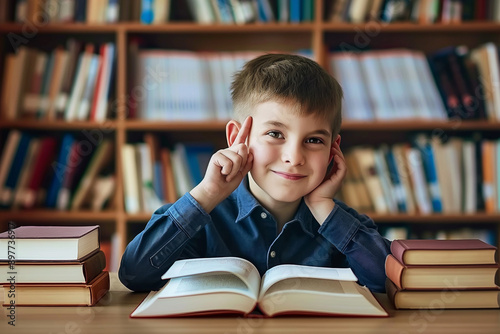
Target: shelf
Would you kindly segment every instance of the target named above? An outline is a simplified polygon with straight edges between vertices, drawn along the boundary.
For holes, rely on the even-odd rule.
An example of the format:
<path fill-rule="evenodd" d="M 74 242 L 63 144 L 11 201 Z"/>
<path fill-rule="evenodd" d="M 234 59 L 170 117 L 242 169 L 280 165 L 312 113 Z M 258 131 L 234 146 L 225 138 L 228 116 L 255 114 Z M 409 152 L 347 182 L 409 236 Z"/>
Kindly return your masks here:
<path fill-rule="evenodd" d="M 341 128 L 341 131 L 388 131 L 429 130 L 442 130 L 465 131 L 478 130 L 476 131 L 489 130 L 500 130 L 500 123 L 496 122 L 482 121 L 465 121 L 461 120 L 443 121 L 408 120 L 395 120 L 393 121 L 343 121 Z"/>
<path fill-rule="evenodd" d="M 282 32 L 286 33 L 307 32 L 313 32 L 315 25 L 312 23 L 302 23 L 298 24 L 282 23 L 263 23 L 239 24 L 198 24 L 190 22 L 172 22 L 163 24 L 149 25 L 133 22 L 120 22 L 122 23 L 106 24 L 66 23 L 55 23 L 47 24 L 41 23 L 37 24 L 31 23 L 27 24 L 11 23 L 0 24 L 0 33 L 23 33 L 27 30 L 29 34 L 34 32 L 47 33 L 115 33 L 118 31 L 125 31 L 133 33 L 175 33 L 179 32 L 186 33 L 243 33 L 266 32 Z"/>
<path fill-rule="evenodd" d="M 120 30 L 123 24 L 96 24 L 74 23 L 54 23 L 50 24 L 29 22 L 31 23 L 4 23 L 0 24 L 0 33 L 15 33 L 30 36 L 37 33 L 47 33 L 70 34 L 76 33 L 80 34 L 97 33 L 113 33 L 113 34 Z"/>
<path fill-rule="evenodd" d="M 393 121 L 344 121 L 341 128 L 342 132 L 349 131 L 405 131 L 412 130 L 416 131 L 423 130 L 438 130 L 469 131 L 496 130 L 500 131 L 500 123 L 496 122 L 480 121 L 464 121 L 460 120 L 452 121 L 436 121 L 414 120 L 395 120 Z M 223 131 L 227 122 L 222 120 L 198 121 L 153 121 L 129 120 L 125 122 L 125 129 L 132 131 L 159 131 L 163 130 L 174 131 L 193 131 L 197 130 L 206 131 Z"/>
<path fill-rule="evenodd" d="M 32 120 L 0 120 L 0 129 L 5 128 L 11 129 L 15 128 L 20 129 L 48 130 L 58 130 L 62 131 L 71 130 L 96 129 L 102 129 L 107 131 L 111 130 L 115 130 L 117 127 L 117 122 L 110 120 L 101 123 L 85 121 L 78 122 L 76 121 L 72 122 L 60 121 Z"/>
<path fill-rule="evenodd" d="M 4 210 L 0 211 L 0 215 L 2 216 L 2 220 L 11 220 L 15 222 L 19 221 L 33 223 L 41 222 L 62 223 L 74 222 L 90 224 L 91 223 L 103 223 L 108 222 L 112 223 L 116 220 L 117 212 L 113 211 L 101 211 L 97 212 L 93 211 L 60 211 L 45 209 L 36 209 L 32 210 Z"/>
<path fill-rule="evenodd" d="M 454 33 L 458 34 L 466 32 L 500 32 L 500 22 L 495 22 L 481 21 L 463 22 L 456 24 L 451 23 L 447 24 L 440 23 L 430 24 L 422 24 L 409 22 L 391 23 L 373 21 L 359 24 L 345 23 L 336 23 L 326 22 L 321 25 L 321 29 L 325 32 L 350 32 L 354 34 L 365 30 L 374 32 L 379 30 L 382 33 L 390 32 L 399 33 L 409 33 L 413 32 L 418 33 L 437 33 L 439 32 Z"/>
<path fill-rule="evenodd" d="M 130 131 L 161 131 L 165 130 L 172 131 L 224 131 L 227 121 L 212 120 L 206 121 L 151 121 L 131 120 L 125 122 L 125 128 Z"/>
<path fill-rule="evenodd" d="M 175 33 L 179 32 L 186 33 L 240 33 L 271 32 L 296 33 L 297 32 L 313 32 L 315 25 L 312 23 L 302 23 L 298 24 L 282 23 L 267 23 L 235 24 L 199 24 L 187 22 L 172 22 L 172 23 L 153 25 L 146 25 L 138 23 L 124 23 L 119 25 L 128 32 L 137 33 Z"/>
<path fill-rule="evenodd" d="M 0 33 L 31 33 L 35 32 L 48 33 L 115 33 L 119 31 L 124 31 L 136 33 L 182 32 L 205 33 L 230 33 L 279 32 L 290 33 L 315 31 L 316 23 L 260 23 L 238 24 L 199 24 L 191 22 L 171 22 L 163 24 L 149 25 L 133 22 L 122 22 L 118 23 L 95 24 L 77 23 L 28 23 L 24 24 L 16 23 L 0 23 Z M 377 21 L 370 21 L 358 24 L 339 22 L 323 22 L 318 27 L 325 32 L 349 32 L 356 33 L 360 30 L 368 29 L 372 30 L 376 29 L 385 32 L 407 33 L 408 32 L 422 33 L 435 32 L 459 33 L 470 32 L 495 32 L 500 31 L 500 23 L 487 21 L 476 21 L 444 24 L 442 23 L 424 24 L 408 22 L 389 23 Z"/>
<path fill-rule="evenodd" d="M 397 214 L 374 214 L 367 213 L 367 215 L 373 219 L 377 224 L 392 223 L 432 223 L 455 224 L 470 224 L 485 223 L 498 224 L 500 221 L 500 213 L 490 214 L 480 212 L 482 213 L 466 214 L 435 214 L 423 215 L 415 214 L 417 215 Z"/>

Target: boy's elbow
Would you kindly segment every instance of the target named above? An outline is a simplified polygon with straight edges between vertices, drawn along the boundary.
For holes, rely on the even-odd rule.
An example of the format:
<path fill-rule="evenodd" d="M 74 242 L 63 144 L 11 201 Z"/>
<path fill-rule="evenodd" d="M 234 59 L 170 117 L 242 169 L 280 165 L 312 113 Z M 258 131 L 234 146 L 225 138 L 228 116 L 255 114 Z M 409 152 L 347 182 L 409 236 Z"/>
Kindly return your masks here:
<path fill-rule="evenodd" d="M 120 281 L 124 286 L 133 291 L 140 292 L 155 290 L 158 290 L 164 283 L 161 279 L 161 274 L 147 263 L 144 260 L 138 261 L 127 256 L 127 252 L 124 253 L 118 272 L 118 277 Z"/>

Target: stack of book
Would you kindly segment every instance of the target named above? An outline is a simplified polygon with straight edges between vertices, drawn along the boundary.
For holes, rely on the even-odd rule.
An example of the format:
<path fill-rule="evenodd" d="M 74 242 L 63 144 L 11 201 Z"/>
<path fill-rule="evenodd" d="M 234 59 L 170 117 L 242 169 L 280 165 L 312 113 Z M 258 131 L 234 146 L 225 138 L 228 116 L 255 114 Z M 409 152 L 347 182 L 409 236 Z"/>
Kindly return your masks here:
<path fill-rule="evenodd" d="M 106 263 L 105 257 L 99 246 L 99 226 L 23 226 L 16 228 L 11 228 L 7 231 L 0 234 L 0 282 L 3 286 L 3 305 L 8 306 L 14 305 L 19 306 L 45 305 L 49 306 L 70 305 L 91 306 L 95 304 L 109 291 L 110 281 L 108 272 L 104 271 Z"/>
<path fill-rule="evenodd" d="M 497 248 L 477 239 L 445 240 L 416 240 L 394 240 L 391 246 L 391 253 L 386 260 L 385 267 L 387 276 L 386 285 L 387 294 L 394 305 L 396 309 L 445 309 L 500 308 L 500 289 L 497 284 L 499 265 L 495 257 Z"/>

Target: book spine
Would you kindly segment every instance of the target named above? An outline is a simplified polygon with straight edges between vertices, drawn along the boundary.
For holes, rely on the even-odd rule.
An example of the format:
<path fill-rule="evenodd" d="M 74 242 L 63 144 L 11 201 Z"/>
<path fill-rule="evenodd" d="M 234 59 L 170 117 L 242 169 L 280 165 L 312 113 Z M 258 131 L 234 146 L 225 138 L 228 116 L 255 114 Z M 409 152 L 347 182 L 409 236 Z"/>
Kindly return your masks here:
<path fill-rule="evenodd" d="M 403 273 L 405 268 L 404 265 L 399 262 L 393 255 L 390 254 L 386 257 L 385 268 L 387 278 L 391 280 L 398 288 L 402 289 L 403 287 Z"/>

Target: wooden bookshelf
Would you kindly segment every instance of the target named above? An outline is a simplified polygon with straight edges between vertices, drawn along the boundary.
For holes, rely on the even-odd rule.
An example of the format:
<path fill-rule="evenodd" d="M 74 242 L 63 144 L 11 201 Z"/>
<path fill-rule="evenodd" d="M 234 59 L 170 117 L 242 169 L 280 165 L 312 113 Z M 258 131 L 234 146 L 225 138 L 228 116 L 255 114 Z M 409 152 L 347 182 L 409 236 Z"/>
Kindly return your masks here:
<path fill-rule="evenodd" d="M 342 41 L 351 42 L 358 32 L 376 28 L 377 33 L 364 48 L 410 47 L 430 51 L 449 45 L 465 44 L 471 47 L 489 41 L 500 44 L 500 22 L 467 22 L 456 24 L 383 23 L 369 22 L 361 24 L 333 23 L 323 21 L 326 0 L 315 0 L 315 18 L 313 22 L 296 24 L 272 23 L 257 23 L 229 26 L 224 24 L 204 25 L 188 22 L 175 22 L 157 25 L 144 25 L 139 23 L 125 22 L 109 24 L 35 24 L 36 33 L 27 36 L 25 23 L 0 23 L 0 71 L 4 70 L 5 53 L 10 52 L 8 34 L 26 35 L 28 45 L 53 44 L 55 39 L 82 38 L 86 41 L 113 41 L 116 46 L 115 96 L 119 98 L 127 96 L 129 73 L 127 72 L 129 43 L 132 38 L 139 37 L 157 42 L 166 48 L 178 48 L 197 51 L 201 50 L 228 51 L 257 49 L 267 51 L 291 51 L 302 48 L 311 49 L 316 60 L 327 69 L 326 52 Z M 131 136 L 148 132 L 164 133 L 174 139 L 183 140 L 186 133 L 197 133 L 208 138 L 219 136 L 224 143 L 225 121 L 193 122 L 156 122 L 128 119 L 128 112 L 124 103 L 117 103 L 116 116 L 102 123 L 23 120 L 10 120 L 0 119 L 0 134 L 12 129 L 45 133 L 56 132 L 106 129 L 106 133 L 115 142 L 114 167 L 117 184 L 111 209 L 100 212 L 83 211 L 21 210 L 0 209 L 0 230 L 6 230 L 9 219 L 21 224 L 104 224 L 108 230 L 118 235 L 120 252 L 124 251 L 127 241 L 132 237 L 128 233 L 128 224 L 145 224 L 149 219 L 152 213 L 127 214 L 124 207 L 123 186 L 123 172 L 121 164 L 121 147 L 126 144 Z M 343 144 L 347 144 L 351 138 L 369 142 L 371 137 L 380 135 L 385 140 L 398 139 L 406 132 L 430 131 L 439 129 L 457 134 L 468 132 L 487 132 L 498 138 L 500 124 L 484 121 L 458 121 L 438 122 L 409 120 L 384 122 L 358 122 L 346 121 L 342 126 Z M 490 224 L 496 230 L 497 240 L 500 241 L 500 214 L 477 213 L 472 215 L 373 215 L 374 220 L 379 224 L 404 222 L 412 224 L 445 223 L 451 228 L 455 226 L 472 226 L 477 222 Z M 6 139 L 2 134 L 0 140 Z"/>

